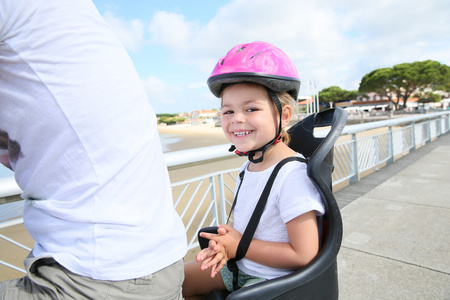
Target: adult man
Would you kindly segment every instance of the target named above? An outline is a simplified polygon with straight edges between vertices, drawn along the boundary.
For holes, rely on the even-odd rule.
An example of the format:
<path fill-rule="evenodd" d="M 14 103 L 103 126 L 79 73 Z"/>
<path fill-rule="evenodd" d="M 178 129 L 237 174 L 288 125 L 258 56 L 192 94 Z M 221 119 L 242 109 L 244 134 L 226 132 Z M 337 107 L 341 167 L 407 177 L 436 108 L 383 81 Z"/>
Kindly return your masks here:
<path fill-rule="evenodd" d="M 0 158 L 14 170 L 17 183 L 24 191 L 22 196 L 26 201 L 24 211 L 24 224 L 36 243 L 25 263 L 28 272 L 25 278 L 0 283 L 0 298 L 13 299 L 42 298 L 75 299 L 108 297 L 114 299 L 180 299 L 183 276 L 182 259 L 186 251 L 186 241 L 183 224 L 173 208 L 168 174 L 163 158 L 155 117 L 135 70 L 126 52 L 107 26 L 90 0 L 5 0 L 0 3 L 0 132 L 2 141 L 8 141 L 0 146 Z"/>

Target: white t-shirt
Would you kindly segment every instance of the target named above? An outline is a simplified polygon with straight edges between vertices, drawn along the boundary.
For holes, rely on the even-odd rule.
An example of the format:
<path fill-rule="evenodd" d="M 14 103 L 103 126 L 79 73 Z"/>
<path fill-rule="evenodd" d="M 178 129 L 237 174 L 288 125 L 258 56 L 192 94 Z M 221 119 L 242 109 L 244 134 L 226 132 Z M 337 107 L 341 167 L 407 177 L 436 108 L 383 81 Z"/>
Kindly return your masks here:
<path fill-rule="evenodd" d="M 122 280 L 144 276 L 160 270 L 182 258 L 187 250 L 184 226 L 174 210 L 169 179 L 156 126 L 156 119 L 135 69 L 126 51 L 100 16 L 93 3 L 87 0 L 62 1 L 58 0 L 1 0 L 0 6 L 0 156 L 3 162 L 7 159 L 15 173 L 16 182 L 24 191 L 22 196 L 25 200 L 24 224 L 36 242 L 33 253 L 36 257 L 51 256 L 62 265 L 77 274 L 103 280 Z"/>
<path fill-rule="evenodd" d="M 289 242 L 288 231 L 287 233 L 286 223 L 303 214 L 310 211 L 316 211 L 317 216 L 323 215 L 324 209 L 320 196 L 316 188 L 307 174 L 307 164 L 296 161 L 292 161 L 284 165 L 280 170 L 273 184 L 268 200 L 253 238 L 265 241 L 280 242 Z M 246 162 L 242 167 L 241 171 L 245 169 L 245 173 L 234 210 L 233 215 L 233 227 L 242 234 L 246 227 L 267 182 L 271 174 L 275 167 L 275 165 L 261 172 L 252 172 L 247 169 L 249 162 Z M 289 274 L 294 270 L 271 268 L 252 261 L 246 258 L 244 258 L 237 262 L 239 269 L 249 275 L 270 279 Z M 240 180 L 237 180 L 236 189 L 239 185 Z"/>

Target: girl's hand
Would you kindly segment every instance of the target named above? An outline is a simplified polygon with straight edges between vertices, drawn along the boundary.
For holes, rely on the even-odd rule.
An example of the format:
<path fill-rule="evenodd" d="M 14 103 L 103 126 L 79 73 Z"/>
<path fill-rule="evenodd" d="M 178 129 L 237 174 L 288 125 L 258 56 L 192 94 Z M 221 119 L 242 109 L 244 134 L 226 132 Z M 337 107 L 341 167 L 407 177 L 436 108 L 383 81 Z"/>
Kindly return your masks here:
<path fill-rule="evenodd" d="M 225 249 L 229 258 L 230 259 L 236 257 L 236 255 L 237 249 L 242 237 L 242 234 L 231 226 L 229 225 L 223 224 L 225 225 L 218 225 L 219 229 L 218 230 L 219 236 L 216 241 L 216 242 L 222 244 Z"/>
<path fill-rule="evenodd" d="M 201 250 L 197 255 L 196 259 L 198 262 L 202 261 L 200 268 L 203 271 L 209 268 L 211 269 L 211 278 L 214 278 L 215 276 L 222 268 L 228 261 L 224 247 L 222 245 L 218 245 L 215 241 L 210 239 L 208 248 Z"/>
<path fill-rule="evenodd" d="M 220 271 L 227 262 L 228 260 L 224 247 L 220 245 L 216 245 L 215 241 L 210 241 L 210 243 L 216 250 L 213 252 L 214 254 L 203 260 L 201 265 L 200 268 L 202 271 L 209 269 L 211 269 L 211 278 L 214 278 L 216 274 Z"/>
<path fill-rule="evenodd" d="M 199 252 L 197 256 L 197 261 L 202 261 L 201 268 L 203 271 L 211 267 L 211 276 L 212 278 L 221 270 L 228 260 L 235 257 L 238 245 L 242 236 L 239 232 L 228 225 L 219 225 L 218 234 L 202 232 L 201 236 L 210 240 L 209 247 Z"/>
<path fill-rule="evenodd" d="M 218 225 L 218 234 L 205 233 L 205 232 L 201 233 L 201 236 L 211 240 L 209 241 L 214 241 L 215 243 L 210 245 L 209 249 L 212 250 L 211 245 L 220 245 L 225 249 L 227 259 L 233 259 L 236 255 L 237 248 L 241 239 L 242 235 L 236 230 L 232 227 L 228 225 Z"/>

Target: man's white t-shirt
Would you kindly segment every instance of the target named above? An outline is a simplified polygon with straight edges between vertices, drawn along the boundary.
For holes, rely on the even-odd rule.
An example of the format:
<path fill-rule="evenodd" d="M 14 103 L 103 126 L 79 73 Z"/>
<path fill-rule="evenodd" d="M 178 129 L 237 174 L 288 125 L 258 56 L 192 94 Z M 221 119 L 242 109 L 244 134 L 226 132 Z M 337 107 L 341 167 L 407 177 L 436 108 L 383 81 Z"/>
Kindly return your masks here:
<path fill-rule="evenodd" d="M 284 165 L 280 170 L 274 182 L 263 213 L 253 238 L 265 241 L 280 242 L 289 242 L 289 238 L 286 226 L 286 223 L 303 214 L 310 211 L 315 211 L 317 216 L 324 215 L 324 209 L 320 195 L 307 174 L 307 164 L 296 161 L 292 161 Z M 252 172 L 247 169 L 249 162 L 245 162 L 241 170 L 245 170 L 245 174 L 239 191 L 237 200 L 233 215 L 233 227 L 242 234 L 245 230 L 255 208 L 261 194 L 270 176 L 276 165 L 260 172 Z M 270 279 L 289 274 L 294 270 L 272 268 L 255 262 L 245 258 L 237 262 L 238 268 L 249 275 Z M 241 180 L 237 180 L 236 189 L 239 185 Z"/>
<path fill-rule="evenodd" d="M 135 69 L 126 51 L 100 16 L 93 3 L 87 0 L 66 1 L 54 0 L 2 0 L 0 4 L 0 156 L 5 164 L 9 162 L 26 201 L 23 217 L 25 226 L 36 242 L 32 254 L 37 257 L 50 256 L 72 272 L 95 279 L 120 280 L 141 277 L 165 268 L 183 257 L 186 252 L 186 238 L 183 224 L 174 210 L 168 174 L 156 126 L 156 119 Z"/>

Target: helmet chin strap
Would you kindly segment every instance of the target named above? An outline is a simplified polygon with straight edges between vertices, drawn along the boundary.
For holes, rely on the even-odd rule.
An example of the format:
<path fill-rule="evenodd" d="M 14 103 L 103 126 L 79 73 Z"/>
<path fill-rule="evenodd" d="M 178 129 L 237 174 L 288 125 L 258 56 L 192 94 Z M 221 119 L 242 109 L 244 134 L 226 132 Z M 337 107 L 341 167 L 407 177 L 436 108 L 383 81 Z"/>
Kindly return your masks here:
<path fill-rule="evenodd" d="M 279 143 L 281 140 L 281 133 L 278 137 L 265 145 L 255 150 L 253 150 L 246 152 L 242 152 L 236 149 L 235 145 L 231 145 L 229 152 L 235 152 L 237 155 L 242 156 L 247 156 L 250 162 L 255 163 L 259 163 L 263 161 L 264 155 L 266 151 L 271 145 Z M 254 159 L 254 155 L 255 156 L 257 152 L 262 152 L 260 157 L 258 159 Z"/>
<path fill-rule="evenodd" d="M 267 92 L 275 104 L 279 113 L 280 117 L 279 125 L 277 133 L 274 139 L 269 142 L 263 146 L 257 149 L 246 152 L 242 152 L 236 149 L 235 145 L 231 145 L 229 152 L 233 152 L 234 151 L 237 155 L 242 156 L 248 156 L 249 161 L 256 164 L 262 162 L 264 158 L 264 155 L 266 151 L 271 145 L 279 143 L 281 140 L 281 135 L 282 126 L 281 122 L 282 116 L 282 112 L 281 103 L 278 98 L 274 91 L 266 87 Z M 257 159 L 253 159 L 257 152 L 262 152 L 260 157 Z"/>

